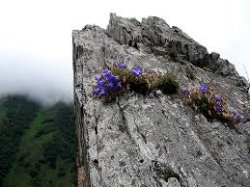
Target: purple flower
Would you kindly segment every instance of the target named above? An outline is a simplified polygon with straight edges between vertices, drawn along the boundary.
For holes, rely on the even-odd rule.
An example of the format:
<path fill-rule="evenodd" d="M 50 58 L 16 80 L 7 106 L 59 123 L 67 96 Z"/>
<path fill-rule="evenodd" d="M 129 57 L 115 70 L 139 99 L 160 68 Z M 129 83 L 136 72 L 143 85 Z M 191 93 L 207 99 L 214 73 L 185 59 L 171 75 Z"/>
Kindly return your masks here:
<path fill-rule="evenodd" d="M 122 87 L 122 83 L 121 79 L 117 76 L 114 76 L 110 70 L 106 69 L 107 70 L 104 70 L 102 74 L 95 77 L 96 82 L 98 87 L 97 88 L 93 90 L 93 94 L 98 97 L 102 97 L 112 93 L 113 92 L 120 90 Z"/>
<path fill-rule="evenodd" d="M 112 75 L 109 79 L 110 82 L 118 82 L 120 80 L 119 77 L 115 76 Z"/>
<path fill-rule="evenodd" d="M 118 81 L 117 85 L 116 85 L 118 89 L 122 88 L 122 81 Z"/>
<path fill-rule="evenodd" d="M 97 82 L 102 80 L 102 76 L 101 75 L 97 75 L 95 78 L 95 79 Z"/>
<path fill-rule="evenodd" d="M 101 80 L 96 81 L 97 85 L 100 86 L 104 86 L 107 82 L 105 80 L 101 79 Z"/>
<path fill-rule="evenodd" d="M 106 96 L 108 93 L 108 89 L 104 86 L 99 88 L 101 89 L 101 90 L 99 94 L 101 96 Z"/>
<path fill-rule="evenodd" d="M 218 112 L 222 112 L 223 111 L 223 107 L 219 105 L 217 106 L 216 107 L 216 111 Z"/>
<path fill-rule="evenodd" d="M 122 84 L 121 86 L 122 82 L 119 77 L 115 76 L 112 75 L 109 80 L 109 86 L 110 90 L 119 90 L 122 86 Z"/>
<path fill-rule="evenodd" d="M 138 66 L 134 68 L 133 68 L 132 72 L 133 76 L 135 76 L 137 78 L 141 77 L 143 72 L 143 71 L 142 67 Z"/>
<path fill-rule="evenodd" d="M 93 93 L 95 96 L 99 96 L 99 95 L 101 91 L 100 87 L 99 87 L 95 89 L 94 89 Z"/>
<path fill-rule="evenodd" d="M 108 93 L 108 91 L 106 87 L 104 86 L 100 86 L 96 88 L 93 92 L 94 95 L 99 97 L 102 96 L 106 96 Z"/>
<path fill-rule="evenodd" d="M 110 70 L 107 69 L 103 71 L 102 75 L 108 79 L 108 81 L 111 77 L 112 79 L 112 74 Z"/>
<path fill-rule="evenodd" d="M 202 84 L 199 89 L 202 94 L 204 94 L 208 93 L 208 86 L 204 84 Z"/>
<path fill-rule="evenodd" d="M 221 103 L 223 102 L 223 98 L 221 97 L 217 97 L 216 100 L 216 102 Z"/>
<path fill-rule="evenodd" d="M 119 63 L 118 66 L 118 68 L 122 70 L 126 69 L 127 65 L 126 67 L 126 64 L 122 63 Z"/>
<path fill-rule="evenodd" d="M 116 82 L 113 81 L 109 82 L 109 88 L 112 90 L 116 89 L 115 88 L 115 83 Z"/>
<path fill-rule="evenodd" d="M 185 97 L 186 95 L 186 97 L 190 95 L 190 91 L 188 90 L 184 90 L 183 93 Z"/>

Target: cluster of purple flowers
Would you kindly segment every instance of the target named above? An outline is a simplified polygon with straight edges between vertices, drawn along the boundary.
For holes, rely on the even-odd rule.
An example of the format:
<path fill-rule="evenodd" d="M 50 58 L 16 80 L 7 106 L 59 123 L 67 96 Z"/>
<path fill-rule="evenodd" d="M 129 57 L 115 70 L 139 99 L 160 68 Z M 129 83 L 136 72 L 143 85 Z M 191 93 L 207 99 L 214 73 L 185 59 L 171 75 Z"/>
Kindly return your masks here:
<path fill-rule="evenodd" d="M 200 93 L 205 94 L 209 93 L 208 92 L 208 86 L 205 84 L 201 84 L 203 85 L 200 85 L 199 89 Z M 186 96 L 186 97 L 190 95 L 190 91 L 187 89 L 183 91 L 184 96 Z"/>
<path fill-rule="evenodd" d="M 223 107 L 222 104 L 223 100 L 222 97 L 217 97 L 216 100 L 217 106 L 216 104 L 215 110 L 220 113 L 223 111 Z M 199 89 L 199 91 L 203 94 L 207 94 L 208 92 L 208 86 L 206 84 L 202 84 Z"/>
<path fill-rule="evenodd" d="M 223 98 L 221 97 L 216 97 L 215 100 L 216 100 L 216 104 L 215 108 L 216 112 L 220 112 L 219 113 L 223 112 Z M 201 84 L 199 88 L 199 91 L 200 93 L 206 95 L 204 94 L 209 94 L 209 90 L 207 85 L 205 84 Z M 183 91 L 183 95 L 186 97 L 190 96 L 191 92 L 187 89 Z"/>
<path fill-rule="evenodd" d="M 222 101 L 223 103 L 223 98 L 221 97 L 217 97 L 216 100 L 217 106 L 216 107 L 216 111 L 221 113 L 223 110 Z"/>
<path fill-rule="evenodd" d="M 120 78 L 116 76 L 114 76 L 111 72 L 111 71 L 106 69 L 106 70 L 103 71 L 103 73 L 95 78 L 96 82 L 98 86 L 95 90 L 94 88 L 93 94 L 98 97 L 101 97 L 106 96 L 110 93 L 118 91 L 122 88 L 122 82 Z"/>
<path fill-rule="evenodd" d="M 140 78 L 142 76 L 143 72 L 143 68 L 139 66 L 137 66 L 133 68 L 132 71 L 132 75 L 137 78 Z M 122 63 L 120 63 L 119 62 L 118 67 L 120 70 L 125 70 L 127 68 L 126 64 Z"/>
<path fill-rule="evenodd" d="M 118 66 L 119 69 L 124 70 L 125 70 L 127 66 L 125 66 L 127 65 L 123 63 L 119 63 Z"/>
<path fill-rule="evenodd" d="M 98 87 L 93 90 L 93 95 L 94 95 L 98 97 L 106 97 L 121 90 L 122 88 L 122 81 L 120 77 L 113 75 L 111 71 L 107 69 L 105 70 L 104 70 L 102 74 L 95 77 L 95 79 L 97 86 Z M 135 78 L 139 78 L 142 76 L 143 72 L 143 68 L 139 66 L 137 66 L 132 69 L 131 73 Z M 118 69 L 122 70 L 126 70 L 127 66 L 125 63 L 119 63 L 117 66 Z"/>
<path fill-rule="evenodd" d="M 202 84 L 199 89 L 199 91 L 203 94 L 207 94 L 208 92 L 208 86 L 206 84 Z"/>
<path fill-rule="evenodd" d="M 140 78 L 142 76 L 143 72 L 143 71 L 142 67 L 138 66 L 137 66 L 133 68 L 132 71 L 132 75 L 137 78 Z"/>
<path fill-rule="evenodd" d="M 143 74 L 143 68 L 139 66 L 137 66 L 133 68 L 131 73 L 132 73 L 133 76 L 137 78 L 140 78 Z M 122 63 L 120 63 L 119 62 L 118 67 L 120 70 L 125 70 L 127 68 L 126 64 Z"/>

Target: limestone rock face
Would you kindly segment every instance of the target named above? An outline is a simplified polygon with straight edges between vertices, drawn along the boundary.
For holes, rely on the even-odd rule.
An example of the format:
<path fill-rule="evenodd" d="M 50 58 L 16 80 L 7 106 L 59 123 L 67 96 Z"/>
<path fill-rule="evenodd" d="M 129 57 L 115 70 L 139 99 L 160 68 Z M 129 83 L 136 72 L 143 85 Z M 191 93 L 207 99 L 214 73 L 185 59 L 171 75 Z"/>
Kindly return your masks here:
<path fill-rule="evenodd" d="M 244 78 L 239 76 L 233 65 L 226 60 L 220 58 L 218 53 L 209 54 L 205 47 L 195 41 L 177 27 L 171 27 L 162 19 L 155 17 L 144 19 L 140 22 L 134 19 L 121 18 L 112 13 L 107 30 L 94 26 L 87 25 L 81 31 L 73 31 L 73 53 L 74 87 L 76 119 L 78 138 L 78 144 L 79 186 L 106 187 L 162 187 L 250 187 L 250 155 L 247 148 L 247 143 L 250 133 L 250 122 L 249 111 L 245 106 L 250 106 L 247 97 L 247 91 L 248 83 Z M 176 76 L 182 90 L 191 85 L 197 85 L 201 82 L 214 84 L 226 99 L 230 110 L 238 114 L 243 120 L 234 128 L 215 120 L 210 122 L 201 114 L 194 111 L 185 105 L 178 94 L 169 96 L 163 94 L 156 97 L 145 96 L 131 92 L 120 96 L 115 103 L 106 104 L 92 96 L 92 86 L 95 76 L 103 71 L 103 66 L 111 67 L 119 61 L 124 61 L 130 69 L 135 65 L 142 65 L 146 71 L 152 71 L 156 73 L 165 73 L 170 72 Z M 190 80 L 186 73 L 187 67 L 195 72 L 196 80 Z"/>

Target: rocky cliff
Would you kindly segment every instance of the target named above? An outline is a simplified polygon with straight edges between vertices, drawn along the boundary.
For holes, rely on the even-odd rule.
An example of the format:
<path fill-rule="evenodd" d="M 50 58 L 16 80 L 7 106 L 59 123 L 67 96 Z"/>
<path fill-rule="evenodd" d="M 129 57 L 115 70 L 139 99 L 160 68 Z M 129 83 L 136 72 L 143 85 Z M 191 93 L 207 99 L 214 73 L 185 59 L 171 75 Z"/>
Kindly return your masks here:
<path fill-rule="evenodd" d="M 135 19 L 122 18 L 111 13 L 109 24 L 106 30 L 96 26 L 86 25 L 81 31 L 73 31 L 73 53 L 74 87 L 76 119 L 78 138 L 78 176 L 79 186 L 108 187 L 124 186 L 149 187 L 163 186 L 168 187 L 250 187 L 250 155 L 247 145 L 250 133 L 249 102 L 247 98 L 247 91 L 248 83 L 244 78 L 239 76 L 233 65 L 228 61 L 220 58 L 218 53 L 209 53 L 206 48 L 194 40 L 180 29 L 176 27 L 171 27 L 163 20 L 157 17 L 147 17 L 140 22 Z M 137 64 L 141 66 L 148 72 L 159 74 L 169 73 L 174 74 L 180 85 L 179 94 L 166 95 L 157 90 L 154 94 L 144 95 L 136 93 L 132 91 L 124 93 L 113 102 L 107 103 L 93 96 L 93 83 L 96 76 L 102 72 L 104 67 L 111 69 L 119 61 L 125 62 L 130 69 Z M 199 85 L 201 83 L 212 84 L 223 96 L 227 102 L 228 110 L 240 119 L 238 123 L 233 126 L 216 119 L 209 120 L 201 113 L 190 108 L 183 100 L 181 94 L 183 90 L 191 86 Z"/>

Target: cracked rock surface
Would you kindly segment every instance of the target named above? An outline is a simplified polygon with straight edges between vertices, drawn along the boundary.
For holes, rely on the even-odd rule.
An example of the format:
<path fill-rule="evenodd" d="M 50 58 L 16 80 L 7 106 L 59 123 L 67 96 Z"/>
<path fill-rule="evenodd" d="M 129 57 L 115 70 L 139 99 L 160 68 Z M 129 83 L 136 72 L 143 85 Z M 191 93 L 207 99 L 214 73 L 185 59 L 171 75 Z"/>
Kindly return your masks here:
<path fill-rule="evenodd" d="M 78 140 L 78 148 L 79 186 L 104 187 L 224 187 L 250 187 L 250 156 L 246 143 L 250 138 L 250 117 L 248 108 L 247 91 L 248 83 L 244 78 L 239 76 L 233 65 L 228 61 L 220 58 L 218 53 L 209 54 L 205 47 L 195 41 L 177 27 L 171 27 L 162 19 L 155 17 L 145 18 L 140 22 L 135 19 L 122 18 L 111 13 L 107 30 L 94 26 L 87 25 L 81 31 L 73 31 L 73 57 L 75 105 Z M 94 81 L 94 77 L 102 72 L 104 66 L 111 67 L 120 60 L 124 61 L 130 69 L 135 65 L 142 65 L 146 71 L 152 71 L 159 74 L 170 72 L 176 76 L 182 90 L 192 85 L 197 85 L 201 82 L 213 84 L 221 93 L 225 97 L 231 111 L 239 114 L 243 119 L 234 129 L 216 120 L 210 122 L 201 114 L 195 112 L 186 105 L 178 94 L 169 96 L 165 95 L 154 97 L 143 96 L 132 92 L 124 94 L 113 103 L 106 104 L 92 96 L 92 85 Z M 186 74 L 187 67 L 194 71 L 196 79 L 191 81 Z"/>

